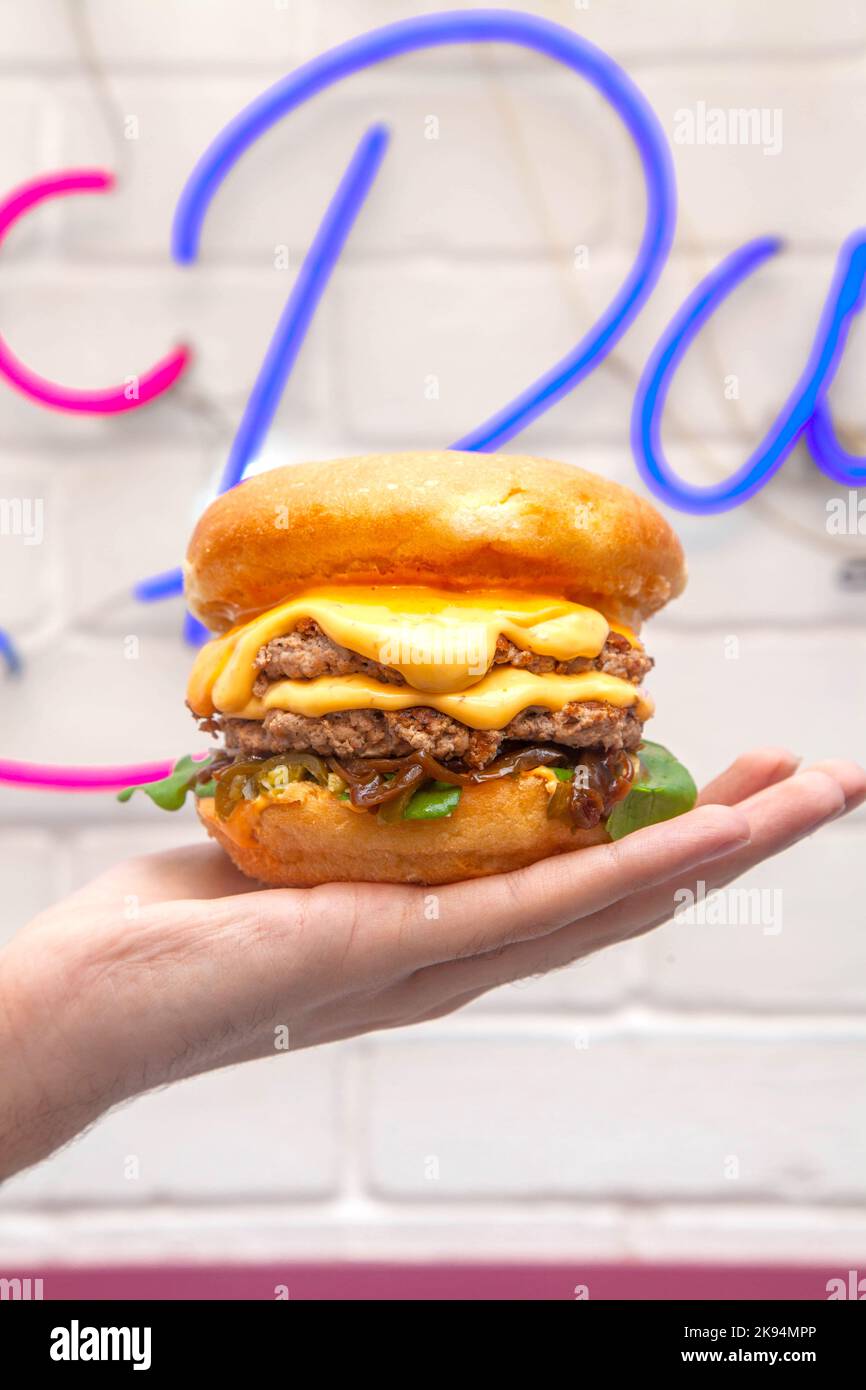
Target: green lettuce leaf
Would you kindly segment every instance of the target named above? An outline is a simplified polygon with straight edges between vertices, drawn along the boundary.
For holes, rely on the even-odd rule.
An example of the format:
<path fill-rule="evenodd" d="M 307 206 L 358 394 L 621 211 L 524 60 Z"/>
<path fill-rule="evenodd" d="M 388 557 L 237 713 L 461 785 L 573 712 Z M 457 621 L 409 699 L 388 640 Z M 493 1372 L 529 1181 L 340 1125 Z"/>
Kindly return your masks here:
<path fill-rule="evenodd" d="M 404 809 L 403 818 L 411 820 L 430 819 L 445 817 L 450 815 L 460 800 L 461 787 L 441 782 L 434 782 L 427 787 L 415 793 Z"/>
<path fill-rule="evenodd" d="M 175 763 L 171 773 L 165 779 L 126 788 L 117 794 L 118 801 L 127 802 L 136 790 L 143 791 L 161 810 L 176 811 L 184 805 L 187 794 L 191 792 L 200 797 L 213 795 L 215 784 L 213 780 L 200 784 L 197 779 L 214 761 L 214 754 L 204 759 L 195 760 L 187 754 Z"/>
<path fill-rule="evenodd" d="M 688 770 L 662 745 L 644 741 L 638 750 L 641 767 L 637 778 L 627 796 L 615 806 L 605 825 L 613 841 L 644 827 L 676 817 L 692 809 L 697 797 L 697 788 Z"/>

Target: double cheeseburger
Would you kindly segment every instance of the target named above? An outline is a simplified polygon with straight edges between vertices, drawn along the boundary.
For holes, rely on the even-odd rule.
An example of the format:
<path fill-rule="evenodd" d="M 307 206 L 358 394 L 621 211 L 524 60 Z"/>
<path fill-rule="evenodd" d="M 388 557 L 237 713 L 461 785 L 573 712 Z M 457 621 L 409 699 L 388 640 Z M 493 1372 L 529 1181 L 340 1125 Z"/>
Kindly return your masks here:
<path fill-rule="evenodd" d="M 654 708 L 641 686 L 653 663 L 640 638 L 641 622 L 684 588 L 681 545 L 659 512 L 631 491 L 572 466 L 524 457 L 441 452 L 370 456 L 279 468 L 242 483 L 209 506 L 192 535 L 185 567 L 186 598 L 192 613 L 216 634 L 197 654 L 186 697 L 200 728 L 221 740 L 220 751 L 205 761 L 177 763 L 167 804 L 179 804 L 191 789 L 204 826 L 245 874 L 270 886 L 303 886 L 343 880 L 436 884 L 514 869 L 547 856 L 594 844 L 688 809 L 695 797 L 690 777 L 664 748 L 644 741 L 643 729 Z"/>

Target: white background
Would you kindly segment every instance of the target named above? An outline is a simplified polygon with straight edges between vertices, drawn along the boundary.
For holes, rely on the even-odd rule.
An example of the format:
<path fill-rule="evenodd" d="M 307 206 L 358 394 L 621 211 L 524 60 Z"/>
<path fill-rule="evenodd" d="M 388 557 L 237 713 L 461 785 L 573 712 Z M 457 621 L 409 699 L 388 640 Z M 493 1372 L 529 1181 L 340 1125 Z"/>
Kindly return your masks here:
<path fill-rule="evenodd" d="M 246 156 L 211 206 L 196 267 L 175 268 L 167 251 L 173 204 L 198 155 L 242 105 L 299 62 L 356 32 L 416 11 L 397 0 L 74 0 L 0 0 L 0 192 L 42 171 L 92 164 L 118 173 L 117 191 L 45 205 L 10 233 L 0 252 L 0 327 L 29 366 L 73 386 L 103 386 L 142 370 L 180 340 L 193 344 L 196 367 L 172 395 L 139 415 L 103 421 L 48 413 L 0 385 L 0 496 L 44 498 L 45 543 L 0 538 L 0 618 L 26 656 L 22 675 L 0 681 L 0 755 L 49 761 L 113 763 L 169 757 L 201 745 L 182 703 L 191 652 L 180 640 L 181 602 L 144 609 L 127 597 L 134 580 L 179 562 L 192 521 L 213 487 L 266 344 L 312 232 L 363 129 L 384 117 L 394 136 L 384 167 L 322 306 L 280 410 L 268 462 L 448 443 L 508 399 L 582 336 L 624 275 L 639 238 L 644 199 L 636 158 L 614 115 L 578 80 L 514 49 L 457 50 L 404 59 L 349 81 L 282 123 Z M 0 1200 L 0 1250 L 5 1261 L 411 1256 L 828 1260 L 846 1268 L 866 1256 L 863 1100 L 866 985 L 863 812 L 751 875 L 750 884 L 782 891 L 783 928 L 674 926 L 553 977 L 501 990 L 448 1022 L 205 1077 L 128 1105 L 61 1154 L 9 1184 Z M 637 486 L 627 423 L 637 373 L 680 300 L 721 256 L 757 234 L 784 235 L 786 250 L 736 293 L 687 357 L 671 395 L 665 443 L 684 475 L 704 482 L 728 473 L 759 440 L 801 371 L 841 239 L 865 220 L 866 6 L 847 2 L 640 0 L 524 5 L 576 30 L 620 59 L 652 103 L 673 147 L 681 203 L 676 248 L 650 303 L 607 364 L 512 446 L 576 462 Z M 826 499 L 841 495 L 800 448 L 758 500 L 714 520 L 670 514 L 688 549 L 692 578 L 685 596 L 650 627 L 657 736 L 705 778 L 747 745 L 784 742 L 806 757 L 866 754 L 866 539 L 827 535 Z M 145 803 L 5 792 L 0 800 L 0 932 L 5 937 L 62 892 L 130 853 L 197 838 L 192 815 L 168 819 Z M 699 104 L 781 111 L 782 150 L 672 144 L 679 112 Z M 866 446 L 866 336 L 856 325 L 833 397 L 837 425 L 851 448 Z M 139 659 L 127 660 L 126 636 L 140 638 Z M 140 1178 L 124 1177 L 127 1156 L 139 1158 Z"/>

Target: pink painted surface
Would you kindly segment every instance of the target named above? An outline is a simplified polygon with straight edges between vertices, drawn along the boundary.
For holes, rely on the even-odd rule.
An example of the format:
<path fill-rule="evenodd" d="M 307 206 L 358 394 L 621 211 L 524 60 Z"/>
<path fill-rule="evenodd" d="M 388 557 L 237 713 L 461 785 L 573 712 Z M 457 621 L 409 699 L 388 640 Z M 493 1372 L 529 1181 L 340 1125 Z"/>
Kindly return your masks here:
<path fill-rule="evenodd" d="M 134 410 L 154 400 L 168 389 L 187 367 L 190 357 L 189 349 L 182 346 L 172 351 L 137 378 L 135 395 L 130 398 L 125 385 L 92 391 L 69 388 L 37 375 L 18 358 L 0 335 L 0 373 L 10 384 L 29 398 L 44 406 L 62 411 L 92 414 L 112 414 Z M 19 218 L 43 201 L 79 192 L 106 192 L 114 187 L 114 176 L 104 170 L 68 170 L 57 174 L 40 176 L 18 187 L 0 202 L 0 241 Z"/>
<path fill-rule="evenodd" d="M 574 1301 L 576 1286 L 587 1285 L 591 1300 L 827 1300 L 826 1282 L 840 1272 L 819 1267 L 583 1264 L 535 1265 L 449 1264 L 409 1265 L 348 1263 L 336 1264 L 286 1264 L 280 1265 L 66 1268 L 2 1270 L 4 1277 L 42 1277 L 44 1299 L 121 1300 L 274 1300 L 276 1287 L 285 1286 L 291 1300 L 511 1300 Z"/>

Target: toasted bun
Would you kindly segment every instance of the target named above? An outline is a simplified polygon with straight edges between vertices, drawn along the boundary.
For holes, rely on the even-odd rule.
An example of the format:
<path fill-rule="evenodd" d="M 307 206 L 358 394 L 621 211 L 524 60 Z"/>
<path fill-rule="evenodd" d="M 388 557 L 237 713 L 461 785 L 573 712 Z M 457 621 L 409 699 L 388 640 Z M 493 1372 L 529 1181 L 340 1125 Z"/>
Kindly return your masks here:
<path fill-rule="evenodd" d="M 550 855 L 571 851 L 609 839 L 603 827 L 572 832 L 567 823 L 547 817 L 548 794 L 543 779 L 530 774 L 465 789 L 453 816 L 433 821 L 380 825 L 373 814 L 353 811 L 328 792 L 307 781 L 289 786 L 286 798 L 263 805 L 243 802 L 226 822 L 216 816 L 214 799 L 201 798 L 195 803 L 203 824 L 244 874 L 269 886 L 301 887 L 341 881 L 360 881 L 435 885 L 518 869 Z"/>
<path fill-rule="evenodd" d="M 567 464 L 510 455 L 442 452 L 377 455 L 282 467 L 249 479 L 216 500 L 199 519 L 188 549 L 185 575 L 187 600 L 194 615 L 216 632 L 268 609 L 290 596 L 314 585 L 336 583 L 426 585 L 464 590 L 502 587 L 558 596 L 600 608 L 609 618 L 635 626 L 682 590 L 686 576 L 680 541 L 656 509 L 627 488 Z"/>

